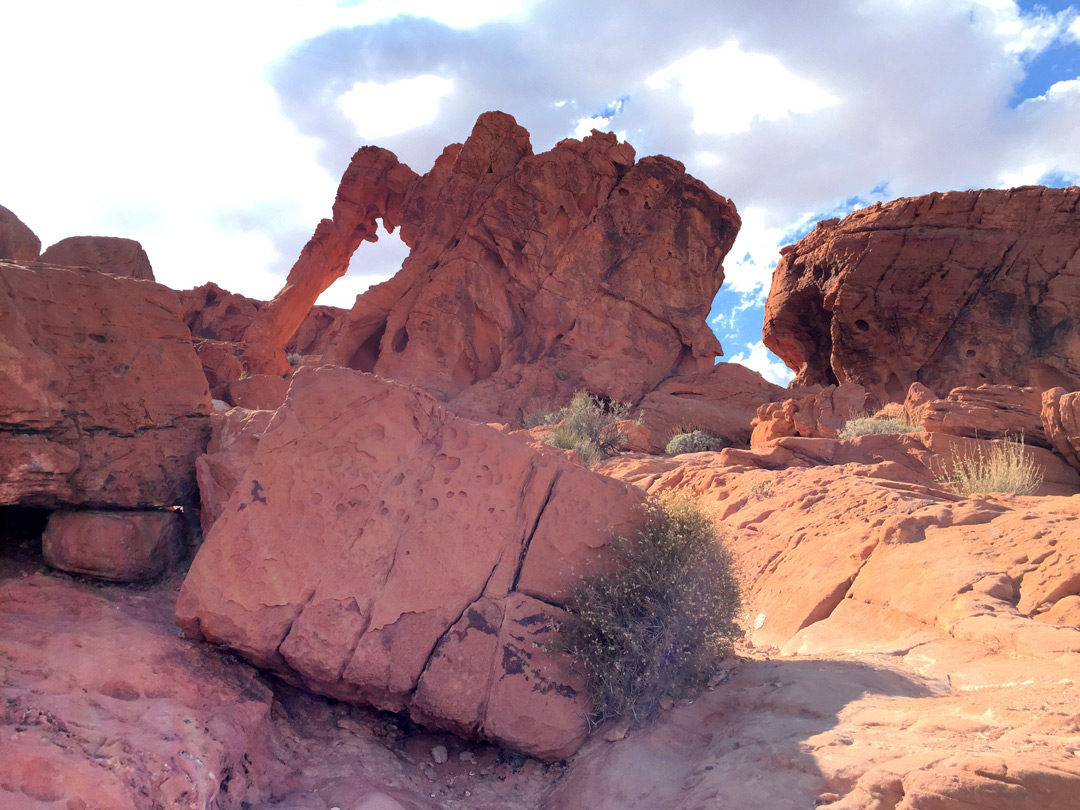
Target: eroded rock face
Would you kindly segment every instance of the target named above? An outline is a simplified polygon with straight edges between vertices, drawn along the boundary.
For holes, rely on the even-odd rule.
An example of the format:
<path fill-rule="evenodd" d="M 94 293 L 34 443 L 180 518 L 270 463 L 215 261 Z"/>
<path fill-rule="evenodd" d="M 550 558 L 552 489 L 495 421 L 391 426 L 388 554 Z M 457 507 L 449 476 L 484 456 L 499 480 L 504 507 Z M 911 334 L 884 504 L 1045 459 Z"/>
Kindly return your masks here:
<path fill-rule="evenodd" d="M 779 399 L 787 394 L 787 390 L 769 382 L 756 372 L 735 363 L 719 363 L 710 369 L 666 380 L 645 396 L 636 410 L 640 415 L 640 429 L 647 434 L 642 449 L 648 452 L 661 452 L 676 433 L 697 429 L 722 439 L 725 445 L 746 446 L 750 440 L 752 420 L 761 404 Z"/>
<path fill-rule="evenodd" d="M 27 261 L 36 261 L 39 257 L 41 245 L 40 239 L 12 212 L 0 205 L 0 260 Z"/>
<path fill-rule="evenodd" d="M 849 419 L 870 414 L 875 411 L 880 403 L 860 385 L 847 383 L 839 386 L 827 386 L 823 389 L 810 393 L 760 405 L 752 421 L 751 447 L 758 447 L 780 437 L 835 438 Z M 799 393 L 797 387 L 792 393 Z"/>
<path fill-rule="evenodd" d="M 254 456 L 259 439 L 273 416 L 273 412 L 264 410 L 247 410 L 243 408 L 233 408 L 224 413 L 214 413 L 211 417 L 212 429 L 207 451 L 196 460 L 196 467 L 201 506 L 200 515 L 201 527 L 204 535 L 208 533 L 210 528 L 222 513 L 232 493 Z"/>
<path fill-rule="evenodd" d="M 595 570 L 612 528 L 629 532 L 641 491 L 568 463 L 560 452 L 539 453 L 518 438 L 454 417 L 421 391 L 341 368 L 299 369 L 286 401 L 258 440 L 254 456 L 193 563 L 177 604 L 177 619 L 188 635 L 228 644 L 250 660 L 316 692 L 393 711 L 412 710 L 420 718 L 473 735 L 501 740 L 537 755 L 557 759 L 572 753 L 584 738 L 584 699 L 565 661 L 531 642 L 559 613 L 558 605 L 576 578 Z"/>
<path fill-rule="evenodd" d="M 1018 439 L 1022 436 L 1025 443 L 1046 447 L 1051 446 L 1042 423 L 1042 392 L 1035 388 L 997 385 L 985 385 L 974 388 L 963 387 L 952 390 L 945 399 L 932 400 L 923 407 L 923 425 L 926 430 L 976 438 L 1002 438 L 1009 436 Z"/>
<path fill-rule="evenodd" d="M 373 237 L 376 216 L 391 228 L 398 225 L 411 252 L 396 277 L 362 294 L 323 355 L 327 361 L 423 386 L 463 415 L 483 420 L 498 417 L 516 423 L 523 413 L 563 405 L 580 388 L 620 401 L 636 401 L 670 375 L 710 369 L 721 348 L 704 320 L 723 278 L 722 262 L 741 224 L 733 205 L 687 174 L 681 163 L 662 156 L 635 161 L 634 149 L 608 133 L 562 142 L 548 152 L 534 156 L 527 132 L 503 112 L 482 114 L 466 143 L 449 146 L 426 175 L 418 179 L 383 150 L 358 152 L 340 187 L 334 221 L 322 223 L 292 272 L 311 282 L 290 281 L 276 310 L 281 314 L 259 318 L 245 337 L 248 370 L 284 373 L 281 347 L 320 289 L 343 272 L 358 243 Z M 342 221 L 363 224 L 347 231 L 339 222 L 339 206 Z"/>
<path fill-rule="evenodd" d="M 66 238 L 47 248 L 41 256 L 41 261 L 68 267 L 85 267 L 117 276 L 154 281 L 154 276 L 148 256 L 138 241 L 126 238 L 94 236 L 76 236 Z"/>
<path fill-rule="evenodd" d="M 173 292 L 157 284 L 112 277 L 92 270 L 0 262 L 0 476 L 0 504 L 20 504 L 54 508 L 65 505 L 111 506 L 128 508 L 159 507 L 195 501 L 195 458 L 204 450 L 209 431 L 210 400 L 204 375 L 193 350 L 189 332 L 176 315 L 179 305 Z"/>
<path fill-rule="evenodd" d="M 1062 388 L 1054 388 L 1042 393 L 1041 418 L 1043 428 L 1051 447 L 1074 468 L 1080 470 L 1080 392 L 1067 392 Z"/>
<path fill-rule="evenodd" d="M 798 373 L 797 384 L 859 383 L 883 401 L 902 401 L 910 383 L 919 381 L 938 391 L 987 383 L 1017 386 L 1080 388 L 1080 334 L 1072 316 L 1080 300 L 1075 257 L 1080 246 L 1080 189 L 1027 188 L 938 193 L 859 210 L 842 220 L 826 220 L 798 244 L 783 249 L 765 311 L 764 342 Z"/>
<path fill-rule="evenodd" d="M 417 175 L 386 149 L 365 145 L 355 153 L 339 187 L 333 210 L 333 218 L 322 220 L 291 270 L 285 286 L 272 301 L 263 306 L 245 334 L 245 365 L 251 374 L 284 374 L 288 369 L 282 350 L 302 324 L 320 294 L 345 273 L 355 249 L 364 241 L 377 242 L 376 228 L 379 220 L 390 233 L 402 222 L 402 209 L 406 196 L 417 180 Z"/>

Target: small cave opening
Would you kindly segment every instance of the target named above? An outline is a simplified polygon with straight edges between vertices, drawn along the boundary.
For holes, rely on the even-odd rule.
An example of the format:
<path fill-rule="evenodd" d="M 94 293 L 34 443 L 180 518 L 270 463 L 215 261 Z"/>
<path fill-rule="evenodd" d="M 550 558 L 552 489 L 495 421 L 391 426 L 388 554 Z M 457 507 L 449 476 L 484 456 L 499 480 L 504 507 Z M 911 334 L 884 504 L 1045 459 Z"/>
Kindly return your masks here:
<path fill-rule="evenodd" d="M 44 563 L 42 552 L 42 537 L 52 510 L 44 508 L 27 506 L 1 506 L 0 511 L 0 580 L 39 570 Z"/>
<path fill-rule="evenodd" d="M 857 319 L 854 323 L 855 328 L 861 332 L 866 332 L 870 331 L 870 327 L 869 323 L 865 320 L 861 319 Z"/>
<path fill-rule="evenodd" d="M 401 354 L 406 348 L 409 341 L 409 336 L 406 327 L 403 326 L 397 330 L 391 343 L 392 351 L 396 354 Z"/>
<path fill-rule="evenodd" d="M 347 364 L 349 368 L 369 373 L 373 372 L 380 355 L 382 339 L 386 331 L 386 323 L 384 322 L 367 339 L 363 341 L 354 353 Z"/>

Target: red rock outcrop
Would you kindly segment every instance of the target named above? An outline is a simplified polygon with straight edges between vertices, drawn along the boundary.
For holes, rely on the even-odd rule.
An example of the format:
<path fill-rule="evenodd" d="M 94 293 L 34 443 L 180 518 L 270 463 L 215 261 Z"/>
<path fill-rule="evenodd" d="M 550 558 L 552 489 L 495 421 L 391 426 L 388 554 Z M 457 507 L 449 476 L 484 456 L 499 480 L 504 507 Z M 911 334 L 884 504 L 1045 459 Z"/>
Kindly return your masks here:
<path fill-rule="evenodd" d="M 654 390 L 646 395 L 635 410 L 640 416 L 640 424 L 633 434 L 642 451 L 662 452 L 674 434 L 697 429 L 723 439 L 725 445 L 745 446 L 749 443 L 754 415 L 762 404 L 776 400 L 787 394 L 787 390 L 769 382 L 756 372 L 736 363 L 718 363 L 710 369 L 665 380 Z"/>
<path fill-rule="evenodd" d="M 847 383 L 839 386 L 828 386 L 816 392 L 760 405 L 752 421 L 751 447 L 758 447 L 778 438 L 787 436 L 813 438 L 835 438 L 849 419 L 876 411 L 880 403 L 860 385 Z"/>
<path fill-rule="evenodd" d="M 722 262 L 741 224 L 733 205 L 687 174 L 681 163 L 662 156 L 635 161 L 634 149 L 610 133 L 563 141 L 548 152 L 534 156 L 527 132 L 503 112 L 482 114 L 466 142 L 448 147 L 425 176 L 418 178 L 383 150 L 361 149 L 342 181 L 333 222 L 323 222 L 300 258 L 272 313 L 260 315 L 245 337 L 248 370 L 284 373 L 282 347 L 321 289 L 344 271 L 359 241 L 373 237 L 377 216 L 390 228 L 400 224 L 402 240 L 412 249 L 397 276 L 360 296 L 323 356 L 326 361 L 420 385 L 471 418 L 516 420 L 537 408 L 562 405 L 582 387 L 611 399 L 637 401 L 667 377 L 710 368 L 721 347 L 704 320 L 723 278 Z"/>
<path fill-rule="evenodd" d="M 1042 393 L 1041 412 L 1041 421 L 1050 446 L 1073 467 L 1080 470 L 1080 392 L 1067 392 L 1062 388 L 1054 388 Z"/>
<path fill-rule="evenodd" d="M 86 511 L 56 511 L 51 514 L 42 541 L 43 555 L 49 564 L 62 570 L 120 582 L 130 582 L 153 579 L 181 560 L 185 549 L 185 526 L 181 515 L 175 511 L 153 510 L 125 511 Z"/>
<path fill-rule="evenodd" d="M 211 282 L 197 288 L 178 292 L 182 307 L 181 316 L 195 340 L 195 347 L 214 398 L 243 407 L 250 407 L 249 402 L 235 401 L 230 392 L 230 384 L 241 380 L 246 374 L 241 358 L 243 354 L 243 336 L 266 303 L 227 291 Z M 349 311 L 335 307 L 318 305 L 312 307 L 296 332 L 285 346 L 287 355 L 322 355 L 337 323 Z M 283 395 L 276 398 L 275 408 L 283 400 Z M 263 396 L 259 402 L 268 402 Z"/>
<path fill-rule="evenodd" d="M 319 693 L 395 711 L 414 710 L 418 718 L 465 733 L 498 739 L 540 756 L 557 759 L 569 754 L 584 740 L 584 699 L 564 660 L 529 641 L 553 619 L 575 579 L 596 569 L 612 528 L 628 532 L 642 496 L 638 490 L 568 463 L 560 452 L 539 453 L 517 437 L 452 416 L 424 392 L 340 368 L 299 369 L 286 400 L 258 441 L 254 456 L 194 560 L 177 604 L 177 620 L 188 635 L 230 645 L 251 661 Z M 463 684 L 481 691 L 463 696 Z"/>
<path fill-rule="evenodd" d="M 247 370 L 253 374 L 284 374 L 289 370 L 283 350 L 300 327 L 320 294 L 347 271 L 353 253 L 363 241 L 377 242 L 377 223 L 380 219 L 385 229 L 391 233 L 402 222 L 402 207 L 407 194 L 417 180 L 417 175 L 387 150 L 372 146 L 364 146 L 355 153 L 342 179 L 333 208 L 333 218 L 322 220 L 291 270 L 285 286 L 272 301 L 261 307 L 244 337 L 244 360 Z"/>
<path fill-rule="evenodd" d="M 27 261 L 36 261 L 39 257 L 41 245 L 40 239 L 12 212 L 0 205 L 0 260 Z"/>
<path fill-rule="evenodd" d="M 154 276 L 148 256 L 138 241 L 126 238 L 94 236 L 76 236 L 66 238 L 47 248 L 41 256 L 40 261 L 67 267 L 85 267 L 117 276 L 154 281 Z"/>
<path fill-rule="evenodd" d="M 208 440 L 210 403 L 206 381 L 193 350 L 189 332 L 177 317 L 178 303 L 174 292 L 154 283 L 114 277 L 86 269 L 0 262 L 0 341 L 5 355 L 0 366 L 0 504 L 23 504 L 54 508 L 64 505 L 113 506 L 136 508 L 165 506 L 195 501 L 195 461 Z"/>
<path fill-rule="evenodd" d="M 843 220 L 826 220 L 802 241 L 781 251 L 765 312 L 764 343 L 798 373 L 797 384 L 859 383 L 884 402 L 902 400 L 911 382 L 919 381 L 938 391 L 987 383 L 1046 389 L 1060 385 L 1072 391 L 1080 387 L 1080 333 L 1071 315 L 1080 305 L 1075 256 L 1080 248 L 1080 189 L 1025 188 L 941 193 L 903 199 L 854 212 Z"/>
<path fill-rule="evenodd" d="M 1042 447 L 1051 447 L 1042 423 L 1042 392 L 1037 389 L 1000 385 L 983 385 L 975 388 L 965 387 L 953 389 L 945 399 L 932 400 L 923 406 L 923 425 L 926 430 L 973 438 L 1002 438 L 1006 436 L 1023 437 L 1024 442 Z"/>

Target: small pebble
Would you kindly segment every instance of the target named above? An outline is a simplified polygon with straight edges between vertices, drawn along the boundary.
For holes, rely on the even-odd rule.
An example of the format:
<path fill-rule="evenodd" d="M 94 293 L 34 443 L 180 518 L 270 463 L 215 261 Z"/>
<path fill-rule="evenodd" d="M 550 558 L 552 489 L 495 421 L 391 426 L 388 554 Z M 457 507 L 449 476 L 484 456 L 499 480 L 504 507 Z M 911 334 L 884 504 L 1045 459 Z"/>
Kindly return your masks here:
<path fill-rule="evenodd" d="M 840 799 L 839 794 L 832 792 L 821 793 L 817 798 L 816 804 L 821 805 L 834 803 Z"/>
<path fill-rule="evenodd" d="M 445 746 L 441 745 L 437 745 L 432 748 L 431 755 L 435 763 L 440 764 L 447 762 L 448 758 L 448 752 Z"/>
<path fill-rule="evenodd" d="M 466 762 L 473 761 L 475 758 L 475 754 L 472 752 L 467 750 L 459 753 L 459 760 Z"/>

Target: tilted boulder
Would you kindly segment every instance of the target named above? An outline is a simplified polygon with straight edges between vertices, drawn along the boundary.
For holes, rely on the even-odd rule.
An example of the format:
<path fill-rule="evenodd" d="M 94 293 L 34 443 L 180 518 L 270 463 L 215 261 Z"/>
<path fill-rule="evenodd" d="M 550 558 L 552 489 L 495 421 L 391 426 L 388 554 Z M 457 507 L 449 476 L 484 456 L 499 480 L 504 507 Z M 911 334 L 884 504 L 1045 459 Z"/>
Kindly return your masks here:
<path fill-rule="evenodd" d="M 1080 189 L 1027 188 L 937 193 L 858 210 L 843 220 L 826 220 L 796 245 L 783 248 L 766 305 L 763 342 L 797 372 L 797 384 L 859 383 L 883 401 L 902 401 L 910 383 L 919 381 L 938 391 L 987 383 L 1047 389 L 1059 385 L 1071 390 L 1080 389 L 1080 327 L 1073 315 L 1080 305 L 1075 257 L 1080 249 Z"/>
<path fill-rule="evenodd" d="M 628 532 L 643 494 L 635 488 L 583 469 L 555 451 L 537 452 L 520 438 L 453 416 L 423 391 L 338 367 L 297 370 L 287 399 L 258 440 L 253 458 L 195 558 L 177 601 L 177 619 L 187 635 L 229 645 L 254 663 L 321 694 L 396 711 L 410 710 L 423 722 L 502 741 L 548 759 L 567 756 L 584 740 L 585 699 L 567 662 L 539 643 L 576 578 L 597 570 L 612 529 Z"/>
<path fill-rule="evenodd" d="M 154 276 L 148 256 L 138 241 L 126 238 L 94 236 L 76 236 L 66 238 L 47 248 L 41 256 L 42 262 L 71 267 L 85 267 L 117 276 L 154 281 Z"/>
<path fill-rule="evenodd" d="M 40 239 L 12 212 L 0 205 L 0 260 L 29 261 L 36 261 L 39 257 L 41 246 Z"/>
<path fill-rule="evenodd" d="M 86 269 L 0 262 L 0 449 L 0 503 L 53 507 L 68 505 L 143 508 L 195 502 L 195 458 L 204 450 L 209 432 L 210 397 L 188 330 L 177 317 L 178 303 L 174 292 L 156 283 L 119 278 Z"/>

